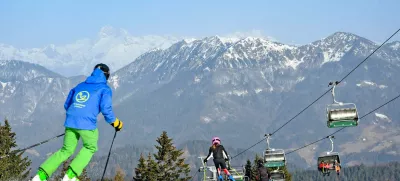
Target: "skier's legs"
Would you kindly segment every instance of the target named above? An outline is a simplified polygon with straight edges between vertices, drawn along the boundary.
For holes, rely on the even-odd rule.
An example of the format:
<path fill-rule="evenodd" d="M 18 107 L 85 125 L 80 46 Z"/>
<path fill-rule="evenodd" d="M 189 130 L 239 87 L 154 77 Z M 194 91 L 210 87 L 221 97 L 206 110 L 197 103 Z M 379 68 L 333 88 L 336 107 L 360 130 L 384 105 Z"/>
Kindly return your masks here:
<path fill-rule="evenodd" d="M 217 175 L 219 180 L 222 180 L 223 179 L 221 174 L 220 163 L 220 159 L 213 159 L 214 164 L 217 170 L 217 174 L 219 175 Z"/>
<path fill-rule="evenodd" d="M 224 172 L 226 175 L 230 175 L 229 170 L 228 172 L 226 164 L 224 160 L 221 160 L 220 163 L 221 168 Z"/>
<path fill-rule="evenodd" d="M 82 148 L 73 161 L 71 162 L 70 167 L 76 174 L 78 176 L 80 176 L 83 170 L 89 163 L 91 159 L 94 154 L 98 149 L 97 143 L 98 141 L 98 129 L 94 129 L 96 130 L 77 130 L 81 137 L 82 138 L 83 146 Z"/>
<path fill-rule="evenodd" d="M 48 176 L 49 177 L 56 171 L 60 164 L 68 159 L 74 152 L 76 148 L 79 138 L 79 134 L 74 130 L 70 128 L 66 128 L 65 131 L 63 147 L 51 156 L 40 166 L 40 170 L 43 170 Z"/>

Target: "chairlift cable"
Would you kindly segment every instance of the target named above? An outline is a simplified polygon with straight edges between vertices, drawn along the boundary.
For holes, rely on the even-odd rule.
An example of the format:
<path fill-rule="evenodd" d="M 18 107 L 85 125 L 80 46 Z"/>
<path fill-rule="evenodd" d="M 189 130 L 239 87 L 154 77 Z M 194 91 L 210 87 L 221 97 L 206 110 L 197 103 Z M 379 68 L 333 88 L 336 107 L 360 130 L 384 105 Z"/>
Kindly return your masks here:
<path fill-rule="evenodd" d="M 340 83 L 352 73 L 363 63 L 370 57 L 378 50 L 388 41 L 395 35 L 400 31 L 400 28 L 388 38 L 379 46 L 368 56 L 354 68 L 338 82 L 338 84 Z M 274 134 L 285 126 L 292 121 L 298 116 L 302 113 L 312 105 L 316 102 L 333 89 L 333 87 L 332 87 L 326 91 L 314 101 L 301 111 L 288 121 L 276 130 L 271 134 L 269 135 L 273 135 Z M 232 158 L 232 159 L 252 148 L 266 139 L 266 137 L 250 147 L 246 149 L 240 153 L 230 158 Z"/>
<path fill-rule="evenodd" d="M 286 155 L 287 155 L 302 149 L 319 142 L 330 137 L 331 136 L 341 131 L 347 127 L 342 127 L 344 128 L 339 129 L 333 133 L 332 133 L 329 135 L 322 138 L 311 143 L 305 145 L 296 149 L 286 153 Z M 359 119 L 361 119 L 367 116 L 384 106 L 395 100 L 400 97 L 400 93 L 399 95 L 388 101 L 380 106 L 376 108 L 364 115 Z"/>
<path fill-rule="evenodd" d="M 395 35 L 400 31 L 400 28 L 388 38 L 379 46 L 370 54 L 361 62 L 346 75 L 338 82 L 336 83 L 339 84 L 353 72 L 363 63 L 370 57 L 378 50 L 388 41 Z M 271 135 L 273 135 L 278 131 L 288 124 L 290 122 L 293 120 L 307 109 L 316 102 L 320 99 L 330 91 L 333 89 L 331 88 L 328 90 L 314 101 L 301 111 L 288 121 L 279 128 L 272 133 Z"/>

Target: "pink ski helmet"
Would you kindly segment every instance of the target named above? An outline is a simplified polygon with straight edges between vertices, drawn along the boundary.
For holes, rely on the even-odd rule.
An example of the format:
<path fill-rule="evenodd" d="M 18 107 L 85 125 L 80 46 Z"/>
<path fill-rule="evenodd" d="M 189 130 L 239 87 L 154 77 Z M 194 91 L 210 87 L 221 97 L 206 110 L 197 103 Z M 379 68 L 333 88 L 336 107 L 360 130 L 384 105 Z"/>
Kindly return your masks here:
<path fill-rule="evenodd" d="M 221 142 L 219 137 L 213 137 L 212 140 L 212 144 L 220 144 Z"/>

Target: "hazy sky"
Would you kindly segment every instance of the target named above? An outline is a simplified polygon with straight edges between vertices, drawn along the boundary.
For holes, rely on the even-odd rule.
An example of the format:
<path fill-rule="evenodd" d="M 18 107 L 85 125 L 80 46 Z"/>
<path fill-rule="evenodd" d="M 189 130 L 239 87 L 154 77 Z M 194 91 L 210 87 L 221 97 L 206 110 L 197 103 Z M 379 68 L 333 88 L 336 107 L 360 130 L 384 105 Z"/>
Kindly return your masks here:
<path fill-rule="evenodd" d="M 237 32 L 244 32 L 254 30 L 260 30 L 264 35 L 273 37 L 279 41 L 285 43 L 305 44 L 327 36 L 337 31 L 351 32 L 377 42 L 382 42 L 400 27 L 400 0 L 334 0 L 330 1 L 316 0 L 261 0 L 257 1 L 245 0 L 238 1 L 230 0 L 201 0 L 197 1 L 187 0 L 178 1 L 170 0 L 152 0 L 133 1 L 121 0 L 117 1 L 89 0 L 82 1 L 74 0 L 57 1 L 29 0 L 0 0 L 0 43 L 9 44 L 20 48 L 31 47 L 40 47 L 52 43 L 56 45 L 70 43 L 83 38 L 94 38 L 101 27 L 107 25 L 128 30 L 133 35 L 153 35 L 198 36 L 222 35 Z M 398 35 L 393 39 L 400 40 L 400 36 Z"/>

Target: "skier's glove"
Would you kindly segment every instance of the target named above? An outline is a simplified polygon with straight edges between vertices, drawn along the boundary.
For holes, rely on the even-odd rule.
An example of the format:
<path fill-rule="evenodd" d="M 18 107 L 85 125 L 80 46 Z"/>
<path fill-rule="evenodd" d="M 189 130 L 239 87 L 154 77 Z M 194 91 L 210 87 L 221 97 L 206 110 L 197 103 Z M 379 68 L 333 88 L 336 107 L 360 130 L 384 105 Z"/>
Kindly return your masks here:
<path fill-rule="evenodd" d="M 110 124 L 117 130 L 115 131 L 120 131 L 121 130 L 123 126 L 123 122 L 121 121 L 117 118 L 116 119 L 113 123 Z"/>
<path fill-rule="evenodd" d="M 207 161 L 207 159 L 204 159 L 203 162 L 206 163 Z"/>

